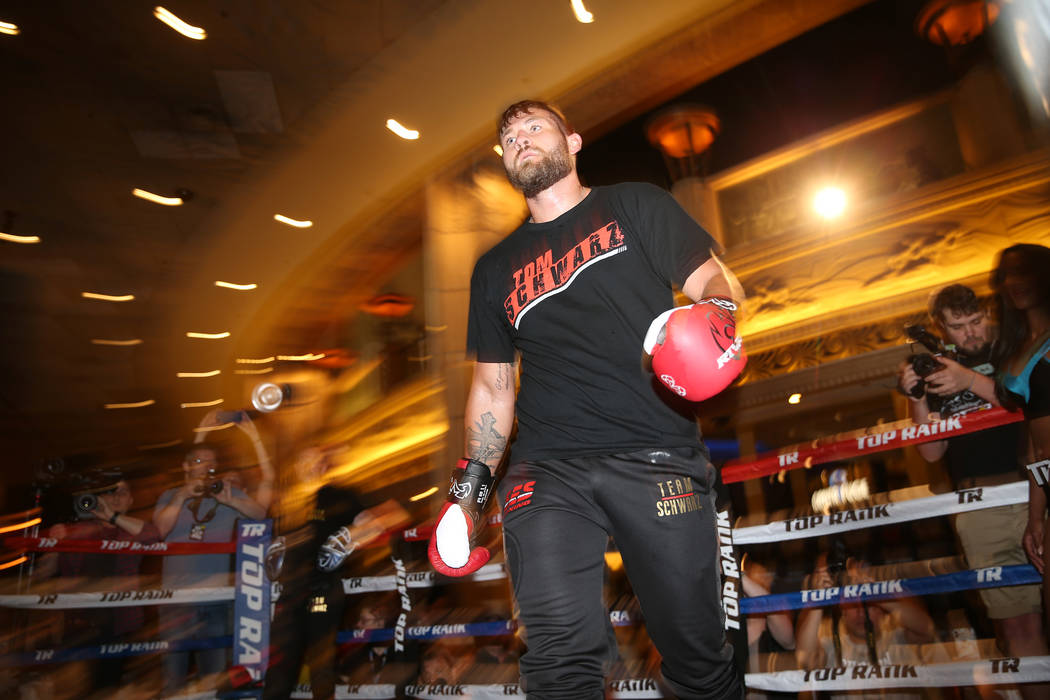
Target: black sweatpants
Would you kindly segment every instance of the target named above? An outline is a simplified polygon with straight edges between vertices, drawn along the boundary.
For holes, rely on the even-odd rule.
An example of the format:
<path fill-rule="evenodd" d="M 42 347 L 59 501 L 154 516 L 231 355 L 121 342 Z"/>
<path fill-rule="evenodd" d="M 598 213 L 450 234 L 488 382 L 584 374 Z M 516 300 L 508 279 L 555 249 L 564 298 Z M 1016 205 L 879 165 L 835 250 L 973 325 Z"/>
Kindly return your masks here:
<path fill-rule="evenodd" d="M 609 535 L 614 539 L 645 618 L 650 636 L 663 658 L 664 679 L 681 700 L 742 698 L 743 687 L 724 633 L 713 493 L 714 469 L 698 448 L 650 449 L 617 455 L 517 463 L 509 468 L 499 487 L 504 510 L 504 535 L 506 555 L 528 647 L 520 662 L 523 687 L 531 700 L 601 700 L 604 696 L 604 669 L 609 656 L 608 612 L 603 603 L 604 556 Z"/>

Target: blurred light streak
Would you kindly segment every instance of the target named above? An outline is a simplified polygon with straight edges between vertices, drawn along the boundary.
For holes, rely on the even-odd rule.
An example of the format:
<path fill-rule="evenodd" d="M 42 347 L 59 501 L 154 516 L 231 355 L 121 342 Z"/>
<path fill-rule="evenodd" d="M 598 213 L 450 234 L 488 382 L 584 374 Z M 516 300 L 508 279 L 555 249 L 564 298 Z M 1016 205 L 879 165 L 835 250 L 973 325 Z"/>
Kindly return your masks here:
<path fill-rule="evenodd" d="M 137 449 L 141 451 L 147 451 L 157 449 L 161 449 L 175 446 L 182 443 L 183 439 L 176 439 L 161 443 L 150 444 L 137 446 Z"/>
<path fill-rule="evenodd" d="M 109 409 L 114 409 L 137 408 L 149 406 L 156 402 L 152 399 L 139 402 L 125 403 L 118 403 L 104 404 L 104 408 Z"/>
<path fill-rule="evenodd" d="M 297 220 L 281 214 L 275 214 L 274 219 L 282 223 L 299 228 L 307 228 L 313 226 L 313 222 L 310 220 Z"/>
<path fill-rule="evenodd" d="M 16 24 L 0 21 L 0 34 L 4 34 L 8 35 L 15 36 L 20 34 L 20 29 Z"/>
<path fill-rule="evenodd" d="M 187 332 L 186 336 L 190 338 L 205 339 L 222 339 L 230 336 L 230 332 L 226 331 L 225 332 L 215 333 Z"/>
<path fill-rule="evenodd" d="M 324 353 L 309 353 L 301 355 L 277 355 L 277 359 L 283 361 L 310 361 L 322 359 L 326 356 Z"/>
<path fill-rule="evenodd" d="M 177 32 L 189 38 L 196 40 L 202 40 L 206 38 L 206 31 L 202 28 L 191 25 L 187 23 L 162 6 L 156 6 L 153 12 L 154 16 Z"/>
<path fill-rule="evenodd" d="M 124 340 L 95 338 L 90 340 L 91 344 L 107 346 L 135 346 L 143 343 L 142 339 L 128 339 Z"/>
<path fill-rule="evenodd" d="M 182 408 L 191 408 L 208 407 L 218 405 L 223 403 L 224 399 L 220 398 L 212 401 L 202 402 L 191 402 L 181 403 L 180 406 Z"/>
<path fill-rule="evenodd" d="M 216 376 L 222 373 L 220 369 L 203 372 L 178 372 L 176 376 L 179 378 L 204 378 Z"/>
<path fill-rule="evenodd" d="M 270 363 L 275 361 L 275 356 L 270 356 L 265 358 L 237 358 L 235 363 L 244 364 L 263 364 Z"/>
<path fill-rule="evenodd" d="M 234 374 L 245 375 L 257 375 L 269 373 L 274 371 L 272 367 L 268 368 L 256 369 L 240 369 L 234 370 Z"/>
<path fill-rule="evenodd" d="M 605 561 L 610 571 L 620 571 L 623 567 L 622 555 L 617 551 L 607 551 L 605 554 Z"/>
<path fill-rule="evenodd" d="M 181 197 L 166 197 L 138 188 L 134 188 L 131 193 L 137 197 L 154 203 L 166 206 L 181 206 L 184 202 Z"/>
<path fill-rule="evenodd" d="M 494 153 L 495 152 L 501 159 L 504 153 L 504 152 L 502 148 L 499 144 L 497 144 L 493 146 Z"/>
<path fill-rule="evenodd" d="M 230 422 L 225 423 L 213 426 L 202 426 L 194 428 L 194 432 L 199 433 L 204 433 L 217 431 L 227 429 L 234 426 L 236 423 Z"/>
<path fill-rule="evenodd" d="M 0 534 L 3 534 L 14 531 L 27 529 L 41 523 L 43 518 L 37 517 L 26 521 L 8 526 L 0 527 Z"/>
<path fill-rule="evenodd" d="M 106 301 L 117 302 L 124 302 L 134 300 L 135 296 L 133 294 L 117 295 L 112 295 L 90 292 L 82 292 L 81 295 L 83 298 Z"/>
<path fill-rule="evenodd" d="M 215 286 L 241 291 L 247 291 L 257 289 L 257 284 L 253 283 L 244 284 L 240 284 L 218 280 L 214 282 Z"/>
<path fill-rule="evenodd" d="M 789 404 L 795 405 L 800 403 L 802 396 L 800 393 L 794 393 L 789 396 L 788 400 L 787 400 Z"/>
<path fill-rule="evenodd" d="M 39 236 L 22 236 L 0 232 L 0 240 L 2 240 L 14 243 L 27 244 L 32 244 L 39 243 L 41 239 Z"/>
<path fill-rule="evenodd" d="M 425 331 L 430 332 L 443 332 L 448 329 L 447 323 L 446 325 L 435 326 L 425 325 Z"/>
<path fill-rule="evenodd" d="M 397 120 L 391 118 L 386 121 L 386 127 L 392 132 L 398 136 L 406 140 L 414 140 L 418 139 L 420 135 L 419 131 L 409 129 L 400 124 Z"/>
<path fill-rule="evenodd" d="M 582 0 L 571 0 L 571 5 L 575 16 L 578 22 L 586 24 L 594 22 L 594 15 L 588 11 L 584 5 Z"/>
<path fill-rule="evenodd" d="M 415 502 L 421 500 L 438 492 L 439 488 L 435 486 L 421 493 L 415 495 L 409 498 L 409 502 Z"/>
<path fill-rule="evenodd" d="M 17 566 L 28 561 L 28 557 L 23 555 L 17 559 L 5 563 L 0 565 L 0 570 L 3 570 Z"/>
<path fill-rule="evenodd" d="M 142 345 L 142 338 L 129 338 L 126 340 L 113 340 L 109 338 L 91 338 L 91 345 L 120 345 L 124 346 L 129 345 Z"/>

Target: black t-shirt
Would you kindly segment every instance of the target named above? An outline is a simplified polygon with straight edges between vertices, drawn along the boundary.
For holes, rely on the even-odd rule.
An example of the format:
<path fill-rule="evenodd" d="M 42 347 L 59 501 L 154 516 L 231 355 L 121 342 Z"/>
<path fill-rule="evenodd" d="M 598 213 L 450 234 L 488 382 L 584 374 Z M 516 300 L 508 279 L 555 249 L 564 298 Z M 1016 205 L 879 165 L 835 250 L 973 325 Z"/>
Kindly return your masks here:
<path fill-rule="evenodd" d="M 479 259 L 472 277 L 467 347 L 479 362 L 511 363 L 520 352 L 522 367 L 516 409 L 518 432 L 510 457 L 517 461 L 616 453 L 644 448 L 698 445 L 700 436 L 692 408 L 664 389 L 643 364 L 642 339 L 652 319 L 674 305 L 671 284 L 681 287 L 689 275 L 717 250 L 717 244 L 663 189 L 647 184 L 629 183 L 593 189 L 577 206 L 549 223 L 525 223 Z"/>
<path fill-rule="evenodd" d="M 953 482 L 957 485 L 960 480 L 966 478 L 1018 472 L 1017 457 L 1022 433 L 1020 423 L 1011 423 L 979 431 L 949 438 L 945 458 Z M 940 413 L 942 419 L 955 415 L 961 415 L 988 406 L 988 402 L 968 390 L 942 399 Z M 995 370 L 990 361 L 990 352 L 972 356 L 961 354 L 958 358 L 959 363 L 983 375 L 994 376 Z"/>

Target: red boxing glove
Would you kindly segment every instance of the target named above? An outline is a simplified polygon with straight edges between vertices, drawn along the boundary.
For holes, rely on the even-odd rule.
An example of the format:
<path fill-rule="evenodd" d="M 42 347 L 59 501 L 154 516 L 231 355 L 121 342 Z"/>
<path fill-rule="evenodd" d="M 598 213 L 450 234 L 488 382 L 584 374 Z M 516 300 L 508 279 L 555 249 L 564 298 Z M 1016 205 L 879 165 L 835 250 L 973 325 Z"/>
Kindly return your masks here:
<path fill-rule="evenodd" d="M 481 529 L 482 517 L 492 491 L 495 480 L 486 464 L 470 459 L 462 459 L 453 472 L 447 501 L 438 517 L 428 547 L 428 557 L 433 567 L 438 573 L 448 576 L 465 576 L 475 572 L 488 561 L 491 555 L 487 548 L 476 545 Z"/>
<path fill-rule="evenodd" d="M 678 395 L 690 401 L 701 401 L 720 393 L 738 376 L 746 363 L 741 337 L 737 334 L 734 313 L 738 308 L 733 300 L 709 296 L 690 306 L 678 307 L 663 313 L 652 322 L 643 342 L 644 349 L 652 358 L 652 369 L 662 383 Z"/>

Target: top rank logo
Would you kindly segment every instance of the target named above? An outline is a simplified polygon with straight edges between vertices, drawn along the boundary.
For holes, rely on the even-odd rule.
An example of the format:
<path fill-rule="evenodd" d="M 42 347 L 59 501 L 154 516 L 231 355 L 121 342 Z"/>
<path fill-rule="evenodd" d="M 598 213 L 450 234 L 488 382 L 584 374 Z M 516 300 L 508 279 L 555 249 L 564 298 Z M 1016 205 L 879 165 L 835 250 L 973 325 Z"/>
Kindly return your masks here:
<path fill-rule="evenodd" d="M 535 260 L 514 272 L 512 281 L 514 289 L 505 300 L 504 305 L 508 319 L 515 328 L 519 327 L 520 318 L 543 298 L 560 291 L 572 282 L 580 270 L 604 257 L 626 251 L 626 241 L 618 223 L 613 221 L 585 237 L 557 261 L 553 261 L 553 252 L 549 250 Z"/>

